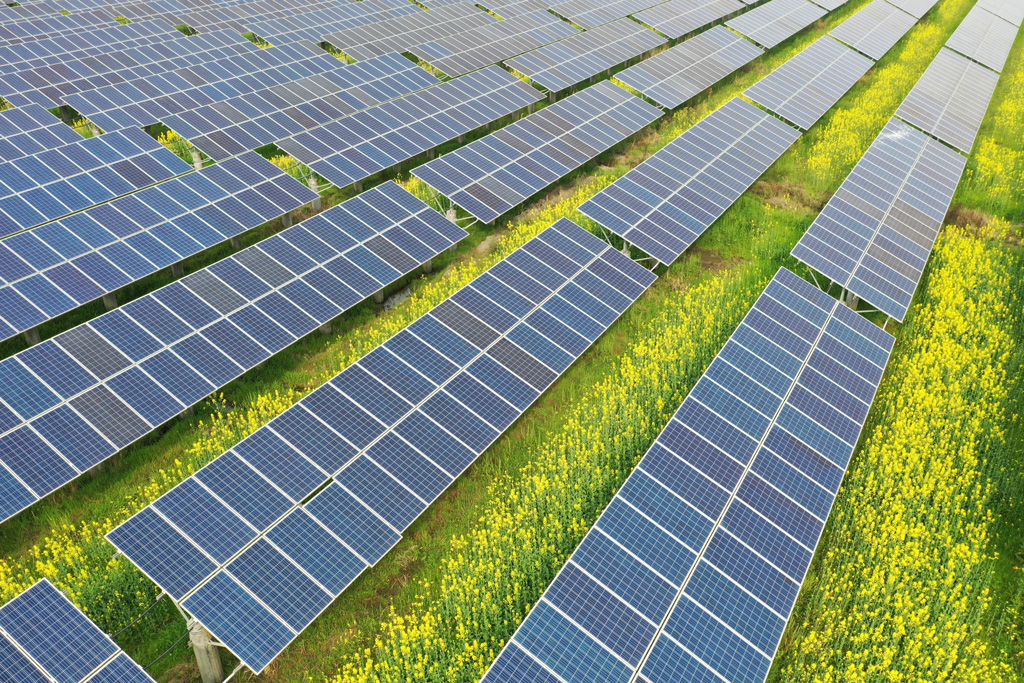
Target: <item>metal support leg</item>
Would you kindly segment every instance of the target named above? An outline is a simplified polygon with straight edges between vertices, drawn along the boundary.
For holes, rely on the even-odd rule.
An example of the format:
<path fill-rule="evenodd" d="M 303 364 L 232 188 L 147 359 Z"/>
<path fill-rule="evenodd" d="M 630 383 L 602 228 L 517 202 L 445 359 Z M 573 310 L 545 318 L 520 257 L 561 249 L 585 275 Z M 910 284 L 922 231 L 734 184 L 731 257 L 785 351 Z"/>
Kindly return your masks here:
<path fill-rule="evenodd" d="M 859 303 L 859 297 L 852 292 L 848 290 L 846 293 L 845 302 L 850 309 L 856 311 L 857 307 Z"/>

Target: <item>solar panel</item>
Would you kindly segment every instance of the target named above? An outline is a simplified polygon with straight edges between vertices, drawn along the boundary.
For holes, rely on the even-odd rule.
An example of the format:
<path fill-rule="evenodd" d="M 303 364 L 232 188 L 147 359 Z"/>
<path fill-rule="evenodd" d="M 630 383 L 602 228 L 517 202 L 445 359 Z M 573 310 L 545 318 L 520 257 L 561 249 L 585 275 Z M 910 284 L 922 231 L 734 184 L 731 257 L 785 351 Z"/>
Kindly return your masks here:
<path fill-rule="evenodd" d="M 435 39 L 409 48 L 408 51 L 450 77 L 458 76 L 496 63 L 503 60 L 549 44 L 578 33 L 577 29 L 547 12 L 536 11 L 509 18 L 499 22 L 464 31 L 446 38 Z"/>
<path fill-rule="evenodd" d="M 249 30 L 257 36 L 274 45 L 280 45 L 304 40 L 320 43 L 326 36 L 343 30 L 420 12 L 420 7 L 405 0 L 362 0 L 359 2 L 335 5 L 329 8 L 296 14 L 249 24 Z"/>
<path fill-rule="evenodd" d="M 163 123 L 215 160 L 221 160 L 294 134 L 311 129 L 369 107 L 438 83 L 438 79 L 399 54 L 390 54 L 313 76 L 307 77 L 173 115 L 164 119 Z"/>
<path fill-rule="evenodd" d="M 1017 27 L 994 15 L 979 6 L 974 6 L 947 41 L 946 46 L 998 72 L 1002 71 L 1018 31 Z"/>
<path fill-rule="evenodd" d="M 757 7 L 726 22 L 727 26 L 741 33 L 757 43 L 767 48 L 774 47 L 827 14 L 827 10 L 805 0 L 771 0 L 765 4 Z"/>
<path fill-rule="evenodd" d="M 823 36 L 745 91 L 744 95 L 806 130 L 831 108 L 874 64 L 870 59 L 827 36 Z"/>
<path fill-rule="evenodd" d="M 87 470 L 300 338 L 411 271 L 465 237 L 466 233 L 391 181 L 363 193 L 210 266 L 0 363 L 0 376 L 8 386 L 0 389 L 0 409 L 20 416 L 19 424 L 0 424 L 0 463 L 6 468 L 1 518 L 6 518 Z M 102 398 L 113 409 L 117 424 L 107 422 L 109 411 L 95 404 Z"/>
<path fill-rule="evenodd" d="M 506 66 L 528 77 L 534 82 L 553 92 L 564 90 L 665 44 L 666 39 L 627 18 L 570 37 L 505 61 Z"/>
<path fill-rule="evenodd" d="M 334 3 L 304 0 L 255 0 L 250 2 L 235 3 L 228 6 L 210 6 L 198 8 L 190 8 L 185 11 L 177 11 L 164 16 L 175 25 L 186 25 L 197 31 L 230 30 L 240 33 L 248 32 L 250 23 L 321 8 Z"/>
<path fill-rule="evenodd" d="M 360 60 L 392 52 L 406 52 L 412 47 L 428 40 L 436 40 L 480 26 L 497 22 L 495 18 L 468 2 L 460 2 L 429 11 L 377 22 L 365 26 L 343 30 L 326 36 L 325 40 L 349 56 Z"/>
<path fill-rule="evenodd" d="M 969 154 L 999 79 L 998 74 L 950 50 L 943 48 L 936 57 L 897 110 L 896 116 L 964 152 Z"/>
<path fill-rule="evenodd" d="M 1019 27 L 1024 23 L 1024 4 L 1017 0 L 979 0 L 976 5 Z"/>
<path fill-rule="evenodd" d="M 22 107 L 0 111 L 0 162 L 8 162 L 82 140 L 81 136 L 40 105 L 30 104 Z"/>
<path fill-rule="evenodd" d="M 66 103 L 107 132 L 157 123 L 171 115 L 292 81 L 296 79 L 338 70 L 346 67 L 343 62 L 313 46 L 300 43 L 295 43 L 251 52 L 195 66 L 70 95 L 65 98 Z"/>
<path fill-rule="evenodd" d="M 0 242 L 0 263 L 4 264 L 0 284 L 0 319 L 6 323 L 0 330 L 3 339 L 22 332 L 208 248 L 276 218 L 314 200 L 318 195 L 256 153 L 250 153 L 89 209 Z"/>
<path fill-rule="evenodd" d="M 649 159 L 581 205 L 580 211 L 663 263 L 670 264 L 698 238 L 801 134 L 798 130 L 739 98 L 734 98 L 674 140 Z"/>
<path fill-rule="evenodd" d="M 673 0 L 636 14 L 634 18 L 673 39 L 678 39 L 733 14 L 744 10 L 746 6 L 737 0 Z"/>
<path fill-rule="evenodd" d="M 551 11 L 586 29 L 590 29 L 647 9 L 655 5 L 659 4 L 660 0 L 613 0 L 609 1 L 591 0 L 567 0 L 550 6 Z"/>
<path fill-rule="evenodd" d="M 152 679 L 60 591 L 47 579 L 42 579 L 0 608 L 0 670 L 5 680 L 21 683 L 78 683 L 87 679 L 99 683 L 152 683 Z"/>
<path fill-rule="evenodd" d="M 874 0 L 831 30 L 828 34 L 877 61 L 883 57 L 917 22 L 911 15 L 898 9 L 884 0 Z"/>
<path fill-rule="evenodd" d="M 762 54 L 763 50 L 722 26 L 715 27 L 616 74 L 614 78 L 669 109 L 676 108 Z"/>
<path fill-rule="evenodd" d="M 276 143 L 282 148 L 338 187 L 344 187 L 411 158 L 538 101 L 543 97 L 541 93 L 499 67 L 488 68 L 378 106 Z"/>
<path fill-rule="evenodd" d="M 484 676 L 483 683 L 602 681 L 609 683 L 703 681 L 763 683 L 892 348 L 894 338 L 786 270 L 780 270 Z"/>
<path fill-rule="evenodd" d="M 830 12 L 846 4 L 847 0 L 814 0 L 815 4 L 816 4 L 824 8 Z"/>
<path fill-rule="evenodd" d="M 902 321 L 908 309 L 966 162 L 965 157 L 899 120 L 892 118 L 793 250 L 794 256 L 892 317 Z"/>
<path fill-rule="evenodd" d="M 92 55 L 51 65 L 27 66 L 22 70 L 0 75 L 0 95 L 14 106 L 22 106 L 31 102 L 48 109 L 62 105 L 66 96 L 78 92 L 185 67 L 197 65 L 233 55 L 259 50 L 255 45 L 238 34 L 228 31 L 220 31 L 190 38 L 168 39 L 157 44 L 136 46 L 126 50 L 103 50 L 102 60 Z"/>
<path fill-rule="evenodd" d="M 19 21 L 0 24 L 0 41 L 9 46 L 61 35 L 74 33 L 99 27 L 108 27 L 118 23 L 109 15 L 102 12 L 87 12 L 67 15 L 56 14 Z"/>
<path fill-rule="evenodd" d="M 548 9 L 554 3 L 550 0 L 486 0 L 486 9 L 503 18 L 509 18 L 535 11 Z"/>
<path fill-rule="evenodd" d="M 898 8 L 919 19 L 923 17 L 937 2 L 937 0 L 889 0 Z"/>
<path fill-rule="evenodd" d="M 110 540 L 178 601 L 256 673 L 261 670 L 363 570 L 377 562 L 400 538 L 400 534 L 653 282 L 655 276 L 568 220 L 562 219 L 405 329 L 108 535 Z M 195 505 L 189 491 L 205 493 L 200 504 L 243 530 L 228 549 L 212 545 L 204 530 L 174 527 L 173 500 Z M 192 557 L 201 558 L 202 571 L 167 572 Z M 259 471 L 280 488 L 256 491 L 250 482 L 260 481 Z M 299 502 L 331 479 L 331 483 L 304 505 Z M 307 569 L 303 579 L 294 568 Z"/>
<path fill-rule="evenodd" d="M 607 81 L 603 81 L 468 145 L 416 168 L 413 174 L 485 223 L 489 223 L 549 185 L 659 118 L 662 112 Z"/>
<path fill-rule="evenodd" d="M 148 134 L 140 129 L 129 129 L 102 136 L 79 140 L 71 144 L 39 152 L 35 155 L 0 164 L 0 237 L 5 237 L 66 215 L 135 191 L 192 170 L 192 166 L 186 163 Z"/>

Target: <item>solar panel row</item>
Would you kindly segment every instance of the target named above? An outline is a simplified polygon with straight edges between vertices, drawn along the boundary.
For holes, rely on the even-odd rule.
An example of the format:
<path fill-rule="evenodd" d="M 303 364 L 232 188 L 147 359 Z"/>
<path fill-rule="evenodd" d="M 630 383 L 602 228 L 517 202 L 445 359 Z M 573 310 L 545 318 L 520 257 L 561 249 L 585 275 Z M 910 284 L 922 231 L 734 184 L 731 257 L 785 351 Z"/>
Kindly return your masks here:
<path fill-rule="evenodd" d="M 427 41 L 436 40 L 481 26 L 497 22 L 495 18 L 468 2 L 460 2 L 429 11 L 385 20 L 324 36 L 326 41 L 349 56 L 360 60 L 392 52 L 406 52 L 412 47 Z"/>
<path fill-rule="evenodd" d="M 378 106 L 277 143 L 280 147 L 338 187 L 344 187 L 405 161 L 542 99 L 541 93 L 496 65 Z"/>
<path fill-rule="evenodd" d="M 0 608 L 0 676 L 12 683 L 79 683 L 87 679 L 96 683 L 153 683 L 152 679 L 62 593 L 47 579 L 42 579 Z"/>
<path fill-rule="evenodd" d="M 570 37 L 505 61 L 506 66 L 528 77 L 534 82 L 553 92 L 562 91 L 665 44 L 666 39 L 627 18 Z"/>
<path fill-rule="evenodd" d="M 193 274 L 6 360 L 0 361 L 0 462 L 7 469 L 0 472 L 0 519 L 4 519 L 58 488 L 339 314 L 408 273 L 462 239 L 466 233 L 395 184 L 387 182 Z"/>
<path fill-rule="evenodd" d="M 385 343 L 108 535 L 110 540 L 161 585 L 254 671 L 260 671 L 362 570 L 375 563 L 400 539 L 400 533 L 562 373 L 656 278 L 567 219 L 562 219 Z M 189 524 L 184 512 L 200 508 L 206 514 L 203 525 Z M 303 506 L 298 503 L 330 479 L 334 482 Z"/>
<path fill-rule="evenodd" d="M 297 78 L 343 69 L 346 64 L 314 47 L 298 43 L 263 50 L 259 49 L 225 59 L 70 95 L 65 98 L 65 102 L 106 132 L 158 123 L 168 116 L 289 82 Z"/>
<path fill-rule="evenodd" d="M 895 45 L 916 23 L 916 19 L 909 14 L 895 7 L 884 0 L 874 0 L 829 32 L 828 34 L 877 61 Z"/>
<path fill-rule="evenodd" d="M 115 200 L 6 239 L 0 243 L 0 339 L 5 339 L 35 326 L 275 218 L 314 200 L 318 195 L 256 153 L 247 154 Z"/>
<path fill-rule="evenodd" d="M 910 14 L 918 19 L 922 18 L 937 2 L 937 0 L 887 0 L 900 9 Z"/>
<path fill-rule="evenodd" d="M 238 34 L 227 30 L 189 38 L 169 39 L 155 44 L 138 46 L 125 50 L 111 50 L 103 54 L 27 68 L 0 76 L 0 93 L 12 106 L 23 106 L 30 102 L 49 108 L 62 105 L 67 95 L 186 67 L 199 65 L 219 59 L 260 49 Z"/>
<path fill-rule="evenodd" d="M 944 47 L 934 59 L 897 110 L 896 116 L 960 150 L 966 154 L 970 152 L 999 78 L 998 74 Z"/>
<path fill-rule="evenodd" d="M 486 674 L 484 683 L 568 683 L 579 681 L 670 683 L 685 681 L 763 682 L 892 348 L 892 337 L 785 269 L 779 271 Z"/>
<path fill-rule="evenodd" d="M 828 36 L 823 36 L 747 90 L 744 95 L 806 130 L 827 112 L 874 64 L 871 59 L 847 47 Z"/>
<path fill-rule="evenodd" d="M 544 188 L 659 118 L 662 112 L 607 81 L 603 81 L 559 102 L 459 149 L 414 169 L 412 173 L 484 223 L 490 223 Z"/>
<path fill-rule="evenodd" d="M 362 0 L 358 2 L 336 5 L 325 9 L 295 14 L 280 18 L 253 23 L 249 25 L 249 30 L 257 36 L 273 45 L 280 45 L 303 40 L 307 40 L 317 43 L 322 42 L 327 36 L 340 31 L 406 15 L 420 12 L 419 6 L 403 0 Z"/>
<path fill-rule="evenodd" d="M 616 79 L 669 109 L 674 109 L 762 54 L 763 50 L 722 26 L 716 26 L 704 32 L 615 75 Z"/>
<path fill-rule="evenodd" d="M 162 123 L 179 134 L 215 160 L 221 160 L 338 119 L 353 113 L 438 83 L 438 79 L 398 54 L 390 54 L 331 71 L 291 81 L 169 116 Z"/>
<path fill-rule="evenodd" d="M 189 171 L 193 168 L 141 129 L 128 129 L 100 137 L 93 137 L 0 164 L 0 237 L 4 237 L 129 193 Z"/>
<path fill-rule="evenodd" d="M 56 14 L 36 17 L 20 21 L 0 23 L 0 44 L 7 45 L 14 45 L 62 35 L 71 34 L 98 27 L 110 27 L 116 23 L 110 15 L 102 12 L 85 12 L 66 15 Z"/>
<path fill-rule="evenodd" d="M 230 30 L 240 34 L 248 32 L 251 23 L 307 11 L 324 8 L 337 3 L 303 0 L 255 0 L 250 2 L 240 3 L 228 6 L 209 6 L 182 12 L 176 12 L 160 15 L 174 25 L 185 25 L 197 31 L 204 32 L 219 30 Z"/>
<path fill-rule="evenodd" d="M 0 111 L 0 162 L 6 162 L 79 141 L 81 136 L 41 106 L 32 103 L 21 107 Z"/>
<path fill-rule="evenodd" d="M 966 162 L 965 157 L 894 117 L 889 122 L 792 251 L 794 256 L 894 318 L 903 321 Z"/>
<path fill-rule="evenodd" d="M 608 1 L 594 0 L 570 0 L 550 5 L 551 11 L 588 30 L 649 8 L 660 3 L 662 0 L 612 0 Z"/>
<path fill-rule="evenodd" d="M 974 6 L 947 41 L 946 46 L 998 72 L 1002 71 L 1019 29 L 1015 26 L 979 6 Z"/>
<path fill-rule="evenodd" d="M 435 39 L 410 47 L 408 51 L 450 77 L 458 76 L 496 63 L 503 60 L 549 44 L 577 33 L 576 29 L 548 12 L 535 11 L 461 32 L 448 37 Z"/>
<path fill-rule="evenodd" d="M 785 40 L 824 16 L 829 11 L 806 0 L 771 0 L 766 3 L 727 21 L 726 25 L 766 48 L 774 47 Z"/>
<path fill-rule="evenodd" d="M 1019 27 L 1024 23 L 1024 3 L 1019 0 L 979 0 L 976 5 Z"/>
<path fill-rule="evenodd" d="M 535 11 L 548 9 L 552 4 L 551 0 L 485 0 L 488 10 L 503 18 L 509 18 Z"/>
<path fill-rule="evenodd" d="M 635 19 L 649 26 L 672 39 L 678 39 L 737 12 L 743 11 L 746 6 L 737 0 L 673 0 L 636 14 Z"/>
<path fill-rule="evenodd" d="M 799 131 L 743 100 L 734 98 L 674 140 L 653 156 L 580 206 L 580 211 L 663 263 L 670 264 L 698 238 L 800 135 Z"/>

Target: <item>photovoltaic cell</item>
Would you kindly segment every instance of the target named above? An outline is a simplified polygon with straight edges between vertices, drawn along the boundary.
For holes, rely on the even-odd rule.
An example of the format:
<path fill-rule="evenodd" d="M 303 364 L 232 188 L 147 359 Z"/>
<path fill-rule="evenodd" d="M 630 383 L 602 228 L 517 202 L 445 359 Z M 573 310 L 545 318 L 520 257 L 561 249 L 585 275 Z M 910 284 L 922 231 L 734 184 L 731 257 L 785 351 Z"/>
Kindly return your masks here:
<path fill-rule="evenodd" d="M 757 43 L 767 48 L 772 48 L 825 15 L 827 10 L 805 0 L 770 0 L 770 1 L 726 22 L 726 25 L 741 33 Z"/>
<path fill-rule="evenodd" d="M 509 330 L 530 329 L 540 336 L 548 334 L 532 326 L 533 315 L 544 311 L 553 325 L 580 338 L 580 345 L 564 352 L 572 361 L 653 282 L 654 276 L 567 219 L 562 219 L 471 283 L 380 347 L 353 365 L 196 475 L 200 483 L 213 491 L 238 477 L 199 476 L 226 461 L 238 471 L 238 453 L 274 432 L 279 443 L 296 431 L 276 427 L 292 413 L 303 415 L 304 439 L 289 444 L 298 450 L 323 441 L 318 435 L 352 442 L 351 456 L 314 485 L 329 484 L 303 505 L 298 491 L 292 495 L 290 509 L 277 504 L 255 525 L 261 537 L 220 568 L 197 560 L 203 573 L 165 575 L 164 566 L 181 566 L 183 556 L 198 553 L 199 539 L 178 534 L 150 533 L 154 505 L 114 530 L 107 537 L 155 579 L 176 583 L 169 591 L 253 671 L 261 671 L 359 572 L 377 562 L 400 538 L 400 533 L 559 376 L 518 342 Z M 353 411 L 359 411 L 376 426 L 366 438 L 357 438 L 351 429 Z M 218 494 L 229 506 L 266 497 L 258 494 L 232 498 Z M 163 564 L 158 560 L 163 552 L 174 556 Z"/>
<path fill-rule="evenodd" d="M 889 122 L 793 250 L 794 256 L 898 320 L 904 319 L 966 162 L 966 158 L 894 117 Z"/>
<path fill-rule="evenodd" d="M 193 274 L 0 363 L 0 407 L 14 411 L 24 420 L 0 425 L 0 464 L 10 468 L 12 500 L 2 511 L 5 518 L 73 478 L 298 339 L 460 240 L 466 233 L 392 182 L 383 184 Z M 269 455 L 279 468 L 290 457 L 307 461 L 306 476 L 318 479 L 338 468 L 332 459 L 341 455 L 337 444 L 296 433 L 297 425 L 282 424 L 281 435 L 301 442 L 295 444 L 303 455 L 267 442 L 249 452 L 242 444 L 238 454 L 255 466 Z M 365 272 L 350 259 L 357 252 L 376 259 L 402 257 L 410 267 L 400 271 L 392 268 L 382 281 Z M 295 496 L 304 483 L 277 481 L 277 485 Z M 214 558 L 222 554 L 215 548 L 203 547 Z M 46 437 L 52 448 L 40 442 L 37 433 Z"/>
<path fill-rule="evenodd" d="M 432 40 L 410 47 L 408 51 L 450 77 L 454 77 L 471 72 L 579 33 L 576 29 L 548 12 L 536 11 L 460 32 L 449 37 Z"/>
<path fill-rule="evenodd" d="M 877 61 L 883 57 L 917 22 L 914 17 L 883 0 L 874 0 L 830 31 L 828 34 Z"/>
<path fill-rule="evenodd" d="M 644 127 L 661 116 L 661 111 L 607 81 L 603 81 L 464 147 L 414 169 L 413 174 L 485 223 L 489 223 L 553 182 Z"/>
<path fill-rule="evenodd" d="M 971 9 L 946 43 L 946 47 L 956 51 L 998 72 L 1002 71 L 1018 31 L 1018 27 L 992 14 L 979 5 Z"/>
<path fill-rule="evenodd" d="M 823 36 L 747 90 L 743 94 L 806 130 L 830 109 L 874 64 L 871 60 L 827 36 Z"/>
<path fill-rule="evenodd" d="M 697 239 L 799 136 L 799 131 L 736 97 L 674 140 L 653 156 L 583 204 L 580 211 L 662 262 L 671 263 Z"/>
<path fill-rule="evenodd" d="M 635 19 L 674 39 L 678 39 L 728 16 L 743 10 L 747 6 L 737 0 L 672 0 L 635 14 Z"/>
<path fill-rule="evenodd" d="M 896 112 L 896 116 L 969 155 L 999 78 L 998 74 L 948 49 L 941 49 Z"/>
<path fill-rule="evenodd" d="M 634 89 L 667 108 L 674 109 L 762 54 L 763 50 L 722 26 L 716 26 L 676 46 L 615 75 L 615 79 Z"/>
<path fill-rule="evenodd" d="M 814 451 L 836 479 L 841 479 L 894 341 L 890 336 L 785 269 L 781 268 L 712 364 L 485 675 L 484 683 L 600 680 L 664 683 L 686 680 L 764 681 L 838 486 L 823 489 L 820 473 L 802 466 L 790 453 Z M 843 338 L 843 361 L 859 369 L 844 378 L 826 379 L 818 372 L 828 344 Z M 822 434 L 832 434 L 843 448 L 829 454 L 815 447 L 815 440 Z M 816 514 L 801 505 L 809 494 L 824 498 Z M 865 382 L 869 388 L 863 399 L 854 399 L 849 383 Z M 787 416 L 800 410 L 812 414 L 796 429 Z M 749 417 L 764 416 L 752 430 Z"/>
<path fill-rule="evenodd" d="M 561 91 L 664 44 L 664 38 L 628 19 L 622 19 L 592 30 L 587 31 L 505 61 L 506 66 L 524 75 L 550 91 Z"/>

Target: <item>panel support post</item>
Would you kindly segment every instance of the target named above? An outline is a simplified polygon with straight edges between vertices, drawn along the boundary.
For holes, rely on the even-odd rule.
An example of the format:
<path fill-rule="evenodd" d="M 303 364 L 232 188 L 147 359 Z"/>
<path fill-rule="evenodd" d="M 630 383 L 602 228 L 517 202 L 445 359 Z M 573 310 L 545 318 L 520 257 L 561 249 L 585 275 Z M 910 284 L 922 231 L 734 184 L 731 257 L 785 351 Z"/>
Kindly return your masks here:
<path fill-rule="evenodd" d="M 432 160 L 436 157 L 436 148 L 431 148 L 426 152 L 427 159 Z"/>
<path fill-rule="evenodd" d="M 363 190 L 363 182 L 362 180 L 358 180 L 353 183 L 353 190 L 358 193 L 361 193 Z"/>
<path fill-rule="evenodd" d="M 202 159 L 201 154 L 198 150 L 194 149 L 191 152 L 192 159 L 192 163 L 195 170 L 201 170 L 203 167 L 203 163 Z"/>
<path fill-rule="evenodd" d="M 222 683 L 224 679 L 224 673 L 218 652 L 212 642 L 212 636 L 197 620 L 191 619 L 188 624 L 190 643 L 194 651 L 202 683 Z"/>
<path fill-rule="evenodd" d="M 292 227 L 293 223 L 293 215 L 291 211 L 285 213 L 282 217 L 282 224 L 284 228 L 288 228 Z"/>
<path fill-rule="evenodd" d="M 171 272 L 173 277 L 179 278 L 184 276 L 184 272 L 183 265 L 180 261 L 171 265 Z"/>
<path fill-rule="evenodd" d="M 242 249 L 242 245 L 240 237 L 236 235 L 230 238 L 230 245 L 232 249 L 237 251 Z"/>
<path fill-rule="evenodd" d="M 846 293 L 845 302 L 850 309 L 856 311 L 857 307 L 859 303 L 859 297 L 850 291 L 848 290 Z"/>
<path fill-rule="evenodd" d="M 30 346 L 32 346 L 40 343 L 41 341 L 39 329 L 36 327 L 23 331 L 23 336 L 26 342 Z"/>
<path fill-rule="evenodd" d="M 466 134 L 463 133 L 459 134 L 457 140 L 458 144 L 464 144 L 465 140 L 465 135 Z"/>
<path fill-rule="evenodd" d="M 536 112 L 536 104 L 535 102 L 531 102 L 527 107 L 528 116 Z"/>
<path fill-rule="evenodd" d="M 631 252 L 630 244 L 624 240 L 623 245 L 621 252 L 624 256 L 630 257 L 630 250 Z"/>
<path fill-rule="evenodd" d="M 373 299 L 376 303 L 381 304 L 384 302 L 384 290 L 382 289 L 374 293 Z"/>
<path fill-rule="evenodd" d="M 452 206 L 452 207 L 448 208 L 446 212 L 446 217 L 449 221 L 456 222 L 457 216 L 457 211 L 456 207 Z"/>
<path fill-rule="evenodd" d="M 311 203 L 311 207 L 313 211 L 318 212 L 322 209 L 322 197 L 320 196 L 319 185 L 316 175 L 311 173 L 307 182 L 309 189 L 318 195 Z"/>
<path fill-rule="evenodd" d="M 100 130 L 95 124 L 90 121 L 89 123 L 93 136 L 99 136 L 102 134 Z"/>
<path fill-rule="evenodd" d="M 553 90 L 549 92 L 549 94 L 548 98 L 550 103 L 552 103 L 556 102 L 557 98 L 557 93 Z"/>
<path fill-rule="evenodd" d="M 102 298 L 106 311 L 110 311 L 118 307 L 118 300 L 116 291 L 111 293 L 105 294 Z"/>
<path fill-rule="evenodd" d="M 433 266 L 432 259 L 428 259 L 427 261 L 422 264 L 423 272 L 428 274 L 433 272 Z"/>
<path fill-rule="evenodd" d="M 333 332 L 333 326 L 331 320 L 322 325 L 318 328 L 319 332 L 326 335 Z"/>

